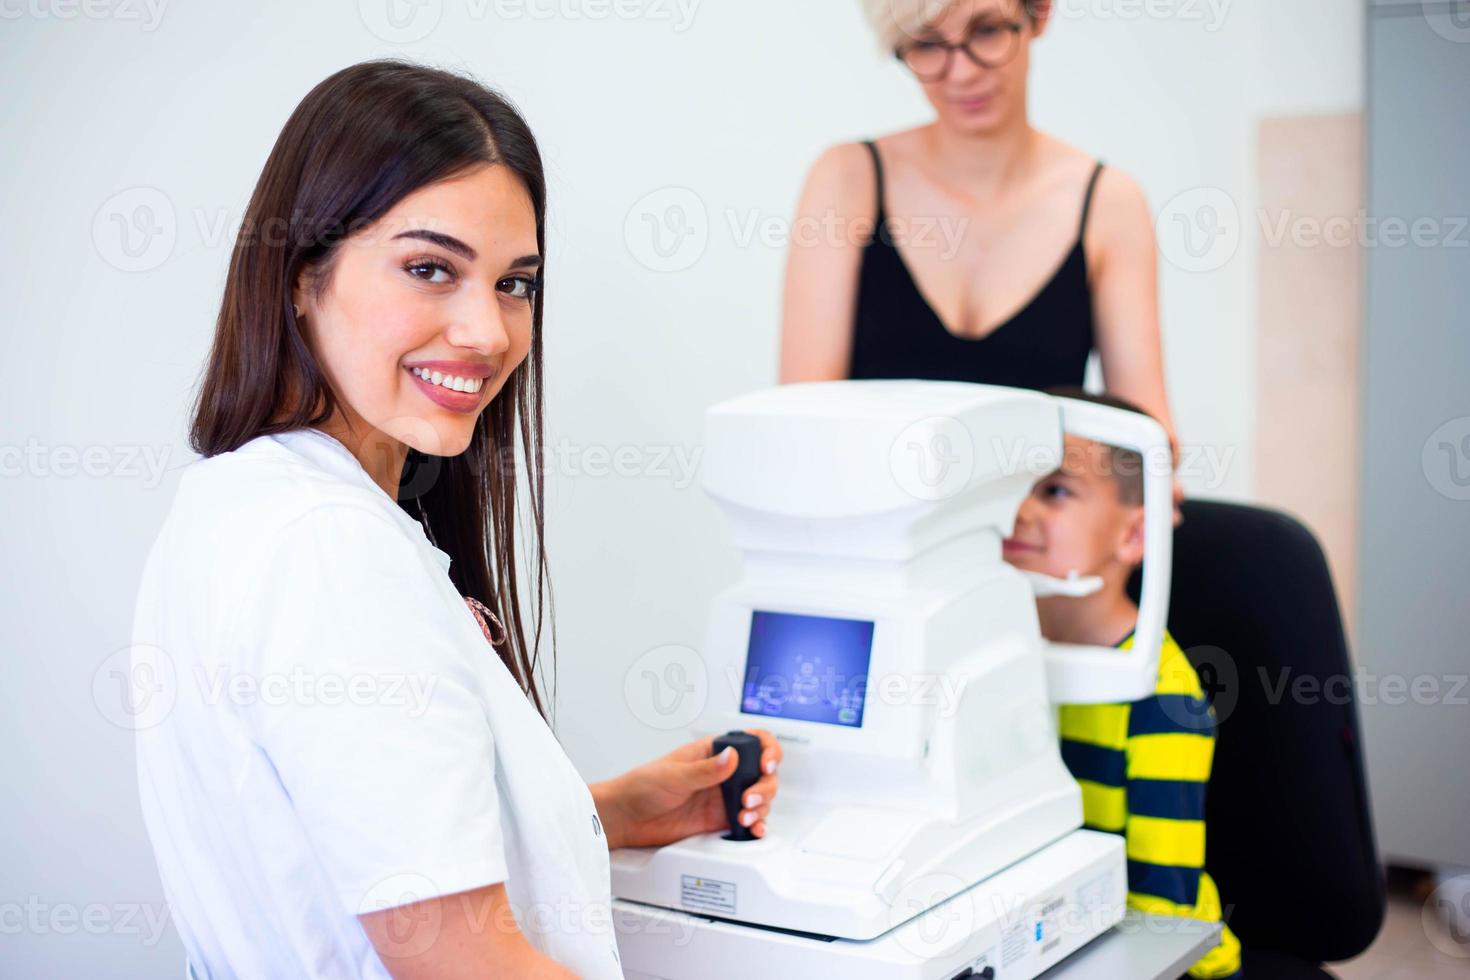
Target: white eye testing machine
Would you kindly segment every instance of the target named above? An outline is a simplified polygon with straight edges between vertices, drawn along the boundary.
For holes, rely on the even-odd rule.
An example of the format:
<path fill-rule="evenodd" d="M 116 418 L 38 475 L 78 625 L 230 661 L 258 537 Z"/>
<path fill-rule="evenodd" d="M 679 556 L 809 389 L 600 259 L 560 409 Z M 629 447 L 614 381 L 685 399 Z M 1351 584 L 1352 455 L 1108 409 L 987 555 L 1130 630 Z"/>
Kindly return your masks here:
<path fill-rule="evenodd" d="M 1061 464 L 1064 431 L 1168 460 L 1164 429 L 1143 415 L 1029 391 L 952 382 L 844 381 L 776 387 L 725 401 L 707 413 L 704 488 L 725 510 L 743 559 L 741 580 L 714 600 L 704 650 L 709 696 L 697 736 L 764 727 L 779 738 L 785 757 L 765 836 L 707 833 L 659 848 L 624 848 L 612 854 L 614 917 L 623 969 L 630 980 L 783 980 L 807 977 L 936 980 L 970 976 L 1026 980 L 1054 965 L 1123 917 L 1127 889 L 1123 838 L 1082 830 L 1081 792 L 1060 759 L 1054 704 L 1137 700 L 1153 692 L 1168 596 L 1172 506 L 1169 467 L 1145 465 L 1145 580 L 1133 650 L 1050 645 L 1040 635 L 1032 581 L 1002 560 L 1001 545 L 1031 484 Z M 1053 591 L 1077 590 L 1076 580 L 1049 580 Z"/>

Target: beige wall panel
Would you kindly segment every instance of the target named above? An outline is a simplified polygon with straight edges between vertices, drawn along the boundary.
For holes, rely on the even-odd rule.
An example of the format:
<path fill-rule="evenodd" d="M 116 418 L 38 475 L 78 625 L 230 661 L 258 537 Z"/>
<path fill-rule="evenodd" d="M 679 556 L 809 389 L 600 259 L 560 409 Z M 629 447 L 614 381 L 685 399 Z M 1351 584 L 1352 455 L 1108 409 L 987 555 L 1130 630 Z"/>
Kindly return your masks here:
<path fill-rule="evenodd" d="M 1317 533 L 1327 553 L 1350 631 L 1356 582 L 1357 512 L 1359 473 L 1359 340 L 1361 324 L 1363 201 L 1361 115 L 1351 114 L 1263 119 L 1258 134 L 1259 204 L 1254 228 L 1258 239 L 1258 404 L 1255 466 L 1257 498 L 1299 516 Z"/>

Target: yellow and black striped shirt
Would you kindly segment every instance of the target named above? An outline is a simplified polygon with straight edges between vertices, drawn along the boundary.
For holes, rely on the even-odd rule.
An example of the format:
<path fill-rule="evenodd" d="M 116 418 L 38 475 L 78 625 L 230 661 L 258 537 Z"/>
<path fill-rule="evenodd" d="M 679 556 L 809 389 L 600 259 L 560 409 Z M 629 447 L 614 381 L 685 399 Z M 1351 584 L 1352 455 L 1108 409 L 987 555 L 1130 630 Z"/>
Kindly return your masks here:
<path fill-rule="evenodd" d="M 1150 913 L 1221 921 L 1221 903 L 1213 880 L 1203 869 L 1205 853 L 1204 801 L 1214 750 L 1215 715 L 1201 688 L 1195 671 L 1173 638 L 1165 633 L 1154 696 L 1135 703 L 1062 706 L 1059 721 L 1063 759 L 1082 790 L 1085 827 L 1126 837 L 1128 905 Z M 1240 969 L 1240 944 L 1226 925 L 1219 944 L 1189 969 L 1194 978 L 1226 978 Z M 1117 646 L 1126 650 L 1133 644 L 1131 635 Z"/>

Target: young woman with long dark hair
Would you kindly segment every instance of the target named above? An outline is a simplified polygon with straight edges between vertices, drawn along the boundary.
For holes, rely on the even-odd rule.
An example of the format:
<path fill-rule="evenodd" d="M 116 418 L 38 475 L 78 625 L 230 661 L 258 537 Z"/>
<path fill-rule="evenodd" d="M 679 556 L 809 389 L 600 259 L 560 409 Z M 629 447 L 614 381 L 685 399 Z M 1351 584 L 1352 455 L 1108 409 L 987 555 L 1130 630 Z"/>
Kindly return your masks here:
<path fill-rule="evenodd" d="M 134 676 L 152 679 L 137 722 L 140 796 L 166 894 L 196 977 L 620 977 L 610 913 L 608 849 L 663 844 L 725 825 L 718 785 L 735 770 L 733 752 L 711 758 L 709 738 L 589 788 L 566 757 L 545 718 L 541 651 L 549 644 L 542 445 L 546 187 L 537 145 L 521 116 L 502 98 L 467 77 L 393 60 L 354 65 L 320 82 L 292 113 L 265 164 L 241 226 L 190 431 L 196 452 L 144 571 L 135 617 Z M 764 776 L 746 794 L 742 820 L 763 836 L 781 749 L 762 731 Z"/>

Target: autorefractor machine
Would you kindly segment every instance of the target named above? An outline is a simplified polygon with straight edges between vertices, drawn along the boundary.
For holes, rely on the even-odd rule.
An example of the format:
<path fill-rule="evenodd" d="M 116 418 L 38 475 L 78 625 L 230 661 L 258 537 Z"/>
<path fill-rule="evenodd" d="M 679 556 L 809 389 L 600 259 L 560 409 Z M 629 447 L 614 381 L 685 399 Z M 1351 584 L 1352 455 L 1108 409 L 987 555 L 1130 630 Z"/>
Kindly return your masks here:
<path fill-rule="evenodd" d="M 1172 484 L 1168 466 L 1145 466 L 1145 571 L 1139 622 L 1132 651 L 1048 644 L 1039 632 L 1035 595 L 1086 593 L 1087 580 L 1029 578 L 1003 561 L 1000 547 L 1031 484 L 1060 465 L 1064 431 L 1168 460 L 1163 428 L 1137 413 L 1015 389 L 950 382 L 847 381 L 783 386 L 734 398 L 708 411 L 703 462 L 705 489 L 723 506 L 743 558 L 741 579 L 713 603 L 704 651 L 709 697 L 694 734 L 715 734 L 741 749 L 741 768 L 726 787 L 732 816 L 742 790 L 755 779 L 758 744 L 743 728 L 767 728 L 783 743 L 782 785 L 762 839 L 737 826 L 663 847 L 619 849 L 612 856 L 613 919 L 628 980 L 781 980 L 812 977 L 935 980 L 974 976 L 1026 980 L 1055 964 L 1122 918 L 1127 874 L 1121 837 L 1082 830 L 1081 792 L 1060 759 L 1054 704 L 1137 700 L 1152 692 L 1168 597 Z"/>

